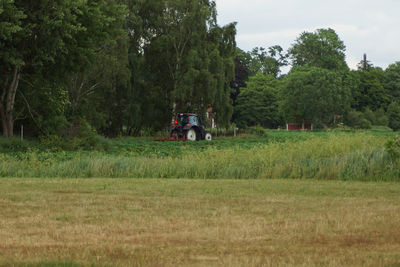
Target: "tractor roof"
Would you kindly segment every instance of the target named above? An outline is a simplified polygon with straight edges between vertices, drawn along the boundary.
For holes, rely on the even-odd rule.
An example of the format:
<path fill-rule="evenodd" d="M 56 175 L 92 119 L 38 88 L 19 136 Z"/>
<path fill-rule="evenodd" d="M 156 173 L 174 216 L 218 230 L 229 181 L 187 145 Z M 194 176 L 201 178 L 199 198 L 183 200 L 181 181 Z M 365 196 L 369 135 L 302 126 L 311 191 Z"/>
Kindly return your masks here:
<path fill-rule="evenodd" d="M 197 114 L 191 113 L 179 113 L 176 115 L 181 115 L 194 116 L 199 116 Z"/>

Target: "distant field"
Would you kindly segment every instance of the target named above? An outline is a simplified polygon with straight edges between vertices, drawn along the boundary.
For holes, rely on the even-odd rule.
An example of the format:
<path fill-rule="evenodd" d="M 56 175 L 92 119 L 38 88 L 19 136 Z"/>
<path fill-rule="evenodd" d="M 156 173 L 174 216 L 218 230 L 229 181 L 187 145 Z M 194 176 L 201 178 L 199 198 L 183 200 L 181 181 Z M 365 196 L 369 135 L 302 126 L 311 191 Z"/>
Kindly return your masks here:
<path fill-rule="evenodd" d="M 200 180 L 118 179 L 8 179 L 2 178 L 0 184 L 0 266 L 188 266 L 262 266 L 266 265 L 329 266 L 399 266 L 400 260 L 400 183 L 388 183 L 332 182 L 295 180 Z"/>

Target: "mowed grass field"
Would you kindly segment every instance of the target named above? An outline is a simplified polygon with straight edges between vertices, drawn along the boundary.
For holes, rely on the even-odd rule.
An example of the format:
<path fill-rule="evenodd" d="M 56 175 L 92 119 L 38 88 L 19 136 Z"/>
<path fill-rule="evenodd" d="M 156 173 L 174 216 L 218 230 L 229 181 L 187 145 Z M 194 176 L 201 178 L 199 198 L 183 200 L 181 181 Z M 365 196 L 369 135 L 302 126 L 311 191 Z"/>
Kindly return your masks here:
<path fill-rule="evenodd" d="M 0 266 L 208 266 L 278 266 L 282 265 L 315 266 L 400 266 L 400 183 L 264 179 L 253 180 L 153 179 L 51 179 L 1 178 L 0 183 Z"/>

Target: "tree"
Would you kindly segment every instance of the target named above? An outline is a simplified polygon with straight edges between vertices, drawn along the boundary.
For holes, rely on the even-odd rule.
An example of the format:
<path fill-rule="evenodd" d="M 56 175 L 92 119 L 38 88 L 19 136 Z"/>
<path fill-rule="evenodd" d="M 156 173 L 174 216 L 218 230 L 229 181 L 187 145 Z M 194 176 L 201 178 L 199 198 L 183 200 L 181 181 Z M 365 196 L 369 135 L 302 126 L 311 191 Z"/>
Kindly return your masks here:
<path fill-rule="evenodd" d="M 358 80 L 358 86 L 352 89 L 353 99 L 352 107 L 359 111 L 363 111 L 364 109 L 369 108 L 374 111 L 384 107 L 386 109 L 390 99 L 389 93 L 384 87 L 382 83 L 384 78 L 384 73 L 382 69 L 373 67 L 365 70 L 358 70 L 355 74 Z"/>
<path fill-rule="evenodd" d="M 400 104 L 396 102 L 392 102 L 388 107 L 387 116 L 388 114 L 389 120 L 389 127 L 396 131 L 400 130 Z"/>
<path fill-rule="evenodd" d="M 350 90 L 345 86 L 344 77 L 340 73 L 321 68 L 313 67 L 296 67 L 285 77 L 285 86 L 283 86 L 281 93 L 282 100 L 281 107 L 287 121 L 306 122 L 317 122 L 323 124 L 328 124 L 335 115 L 342 115 L 348 109 Z"/>
<path fill-rule="evenodd" d="M 2 134 L 7 137 L 13 136 L 13 130 L 15 117 L 15 102 L 21 79 L 29 82 L 29 76 L 36 75 L 44 78 L 55 77 L 62 79 L 70 72 L 83 70 L 102 46 L 107 44 L 106 40 L 112 35 L 115 17 L 121 16 L 124 11 L 122 6 L 104 0 L 88 1 L 69 0 L 65 1 L 27 1 L 17 0 L 13 1 L 7 0 L 0 9 L 1 26 L 6 32 L 0 43 L 1 50 L 0 59 L 0 73 L 4 82 L 1 88 L 0 114 L 2 122 Z"/>
<path fill-rule="evenodd" d="M 345 61 L 345 52 L 346 48 L 344 44 L 333 29 L 317 29 L 314 33 L 304 32 L 297 38 L 295 42 L 289 50 L 289 55 L 292 61 L 292 66 L 311 66 L 333 70 L 348 70 L 348 67 Z"/>
<path fill-rule="evenodd" d="M 146 101 L 151 108 L 146 113 L 152 124 L 148 127 L 160 128 L 170 121 L 171 113 L 188 111 L 203 114 L 211 103 L 217 115 L 217 119 L 220 125 L 228 123 L 232 113 L 232 109 L 230 97 L 231 90 L 229 86 L 234 77 L 234 55 L 236 47 L 235 38 L 236 31 L 234 23 L 221 27 L 217 25 L 215 2 L 207 0 L 197 1 L 165 1 L 161 3 L 161 9 L 154 13 L 154 15 L 146 19 L 152 29 L 152 33 L 139 49 L 142 49 L 144 63 L 143 70 L 146 74 L 146 80 L 139 86 L 138 95 L 144 95 L 143 90 L 147 91 Z"/>
<path fill-rule="evenodd" d="M 390 65 L 385 71 L 383 81 L 383 85 L 392 100 L 396 101 L 400 103 L 400 62 L 396 62 L 396 63 Z"/>
<path fill-rule="evenodd" d="M 231 98 L 233 102 L 233 107 L 237 106 L 236 105 L 237 97 L 240 92 L 240 88 L 247 87 L 246 83 L 249 77 L 250 76 L 254 76 L 260 73 L 267 75 L 272 75 L 275 79 L 279 76 L 282 66 L 288 65 L 287 59 L 287 55 L 284 54 L 282 47 L 276 45 L 268 48 L 268 50 L 262 47 L 257 47 L 252 50 L 252 52 L 245 52 L 237 48 L 235 60 L 235 80 L 231 82 L 231 87 L 233 90 L 231 94 Z M 233 113 L 232 121 L 235 121 L 237 113 Z"/>
<path fill-rule="evenodd" d="M 237 100 L 237 104 L 235 108 L 235 122 L 239 127 L 254 126 L 259 125 L 268 128 L 275 128 L 280 124 L 281 120 L 278 104 L 278 95 L 277 82 L 273 76 L 274 75 L 266 75 L 259 73 L 249 79 L 246 88 L 242 88 Z"/>
<path fill-rule="evenodd" d="M 365 53 L 364 56 L 362 60 L 357 64 L 358 70 L 363 71 L 371 70 L 373 68 L 373 64 L 368 60 L 367 61 L 367 56 Z"/>
<path fill-rule="evenodd" d="M 237 47 L 234 61 L 235 65 L 235 79 L 230 82 L 230 86 L 232 89 L 231 96 L 233 108 L 234 107 L 236 106 L 237 97 L 240 93 L 240 89 L 246 87 L 246 83 L 249 77 L 249 65 L 251 60 L 251 56 L 247 53 L 238 48 Z"/>
<path fill-rule="evenodd" d="M 263 74 L 272 74 L 276 78 L 278 77 L 281 71 L 281 67 L 288 65 L 287 58 L 288 56 L 283 53 L 283 49 L 280 45 L 276 45 L 268 48 L 268 52 L 264 47 L 257 47 L 252 50 L 250 54 L 251 56 L 250 66 L 249 67 L 251 76 L 256 74 L 261 71 Z"/>

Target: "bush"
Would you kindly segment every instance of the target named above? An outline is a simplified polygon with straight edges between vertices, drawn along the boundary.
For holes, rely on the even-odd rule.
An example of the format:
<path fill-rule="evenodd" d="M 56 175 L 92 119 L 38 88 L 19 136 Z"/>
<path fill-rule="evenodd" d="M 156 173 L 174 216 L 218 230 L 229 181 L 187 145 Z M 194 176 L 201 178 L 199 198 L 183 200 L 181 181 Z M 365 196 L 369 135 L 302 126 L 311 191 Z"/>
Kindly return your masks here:
<path fill-rule="evenodd" d="M 351 127 L 353 128 L 360 129 L 370 129 L 372 125 L 372 124 L 369 120 L 365 118 L 364 114 L 361 112 L 355 111 L 353 110 L 348 113 L 346 117 L 346 124 Z"/>
<path fill-rule="evenodd" d="M 30 146 L 30 145 L 28 142 L 15 137 L 16 138 L 0 138 L 0 152 L 4 153 L 11 152 L 26 152 Z"/>
<path fill-rule="evenodd" d="M 400 130 L 400 104 L 396 102 L 394 102 L 389 105 L 387 113 L 389 118 L 389 127 L 396 131 Z"/>
<path fill-rule="evenodd" d="M 389 120 L 385 112 L 382 108 L 377 110 L 374 113 L 371 109 L 367 108 L 366 108 L 363 113 L 364 118 L 368 120 L 371 124 L 371 125 L 378 126 L 388 126 L 389 122 Z"/>
<path fill-rule="evenodd" d="M 372 125 L 372 123 L 368 120 L 364 118 L 362 118 L 359 123 L 358 122 L 357 128 L 364 129 L 371 129 Z"/>
<path fill-rule="evenodd" d="M 61 136 L 57 135 L 53 135 L 43 136 L 40 137 L 40 145 L 42 149 L 59 151 L 60 150 L 72 151 L 77 150 L 101 150 L 105 151 L 110 150 L 112 146 L 109 141 L 105 138 L 98 135 L 96 131 L 83 119 L 76 119 L 73 124 L 71 128 Z"/>
<path fill-rule="evenodd" d="M 371 125 L 376 125 L 376 117 L 374 113 L 371 109 L 367 108 L 366 108 L 363 113 L 365 119 L 369 121 Z"/>
<path fill-rule="evenodd" d="M 375 117 L 375 120 L 374 125 L 379 126 L 388 126 L 389 124 L 389 119 L 384 110 L 383 109 L 379 109 L 374 113 Z"/>
<path fill-rule="evenodd" d="M 400 135 L 398 135 L 388 141 L 385 145 L 386 150 L 390 156 L 393 161 L 396 161 L 400 159 Z"/>
<path fill-rule="evenodd" d="M 253 127 L 249 127 L 246 129 L 246 133 L 251 134 L 257 135 L 259 136 L 263 136 L 267 133 L 265 133 L 265 129 L 263 127 L 259 126 L 251 126 Z"/>

